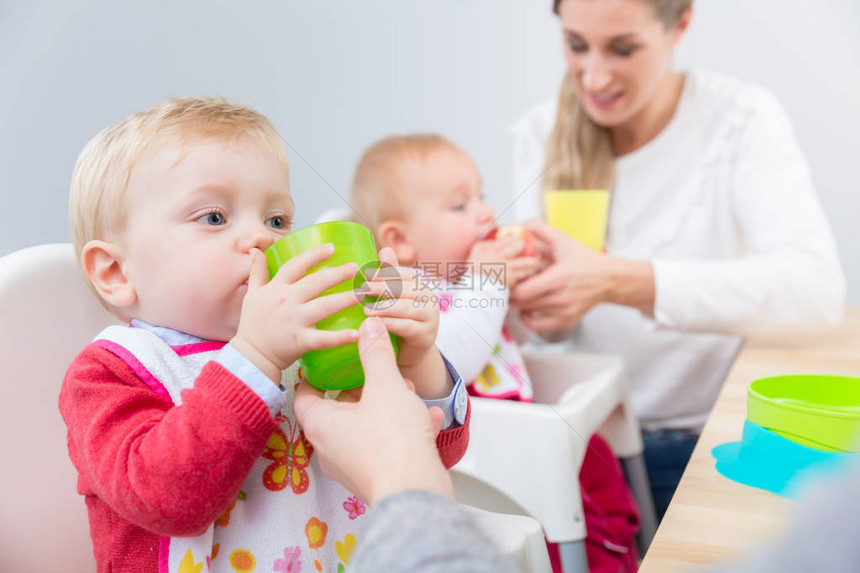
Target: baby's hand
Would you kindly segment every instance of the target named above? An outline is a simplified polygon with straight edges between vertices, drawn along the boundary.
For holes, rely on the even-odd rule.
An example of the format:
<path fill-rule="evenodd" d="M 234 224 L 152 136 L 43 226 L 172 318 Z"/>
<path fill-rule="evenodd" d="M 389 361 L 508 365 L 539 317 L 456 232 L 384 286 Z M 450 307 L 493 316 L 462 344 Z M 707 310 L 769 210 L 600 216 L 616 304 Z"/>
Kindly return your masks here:
<path fill-rule="evenodd" d="M 539 259 L 535 256 L 520 256 L 525 246 L 524 240 L 516 237 L 505 237 L 495 240 L 484 240 L 475 242 L 469 254 L 467 262 L 471 263 L 474 268 L 475 272 L 482 273 L 498 278 L 498 264 L 504 264 L 504 272 L 500 275 L 506 287 L 511 290 L 520 282 L 533 274 L 538 269 Z"/>
<path fill-rule="evenodd" d="M 244 298 L 237 334 L 229 343 L 251 361 L 273 381 L 280 382 L 281 371 L 307 351 L 333 347 L 358 341 L 358 331 L 353 329 L 333 331 L 316 330 L 317 322 L 357 303 L 356 293 L 352 291 L 321 296 L 324 291 L 355 276 L 359 267 L 354 263 L 323 269 L 306 276 L 308 270 L 332 256 L 334 248 L 330 243 L 303 253 L 286 262 L 269 282 L 266 257 L 259 249 L 251 249 L 252 263 L 247 292 Z"/>
<path fill-rule="evenodd" d="M 365 315 L 376 316 L 382 320 L 389 332 L 400 337 L 398 363 L 401 368 L 408 368 L 419 364 L 430 351 L 436 352 L 435 343 L 439 321 L 439 310 L 432 291 L 415 269 L 400 267 L 392 249 L 386 247 L 380 251 L 380 260 L 384 263 L 374 277 L 370 278 L 362 290 L 366 290 L 365 296 L 383 296 L 387 293 L 393 297 L 372 303 L 365 302 Z"/>

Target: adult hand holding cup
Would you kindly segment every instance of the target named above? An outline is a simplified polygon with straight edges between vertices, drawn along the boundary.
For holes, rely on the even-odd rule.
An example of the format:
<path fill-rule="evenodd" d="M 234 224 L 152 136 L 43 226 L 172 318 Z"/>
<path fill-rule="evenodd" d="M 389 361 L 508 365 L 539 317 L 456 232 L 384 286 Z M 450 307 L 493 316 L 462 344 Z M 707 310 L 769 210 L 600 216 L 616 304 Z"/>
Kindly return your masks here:
<path fill-rule="evenodd" d="M 314 448 L 324 472 L 371 505 L 392 494 L 408 489 L 423 489 L 453 499 L 453 488 L 450 478 L 439 457 L 435 440 L 445 416 L 439 408 L 427 408 L 400 374 L 387 330 L 380 319 L 372 317 L 365 320 L 359 330 L 358 348 L 366 379 L 359 401 L 351 402 L 325 399 L 324 394 L 304 382 L 299 386 L 293 406 L 297 419 Z"/>

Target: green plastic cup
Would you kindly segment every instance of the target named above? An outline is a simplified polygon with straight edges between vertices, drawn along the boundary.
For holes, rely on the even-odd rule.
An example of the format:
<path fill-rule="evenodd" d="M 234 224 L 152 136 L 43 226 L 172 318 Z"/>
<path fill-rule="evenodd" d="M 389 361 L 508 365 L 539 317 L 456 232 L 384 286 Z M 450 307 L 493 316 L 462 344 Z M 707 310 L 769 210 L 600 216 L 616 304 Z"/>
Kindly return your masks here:
<path fill-rule="evenodd" d="M 351 262 L 357 263 L 361 274 L 364 269 L 379 267 L 380 263 L 370 229 L 355 222 L 334 221 L 308 226 L 293 232 L 274 243 L 265 251 L 270 277 L 274 276 L 281 266 L 296 255 L 327 243 L 335 245 L 332 257 L 310 269 L 308 275 L 324 268 L 335 267 Z M 299 362 L 306 380 L 317 389 L 325 391 L 339 391 L 361 386 L 364 382 L 364 373 L 360 362 L 357 342 L 326 349 L 310 351 L 301 356 Z M 366 317 L 362 305 L 356 304 L 316 323 L 317 329 L 331 331 L 347 329 L 357 329 Z M 363 274 L 355 279 L 347 280 L 325 291 L 324 295 L 352 290 L 365 281 Z M 399 350 L 395 335 L 390 335 L 396 354 Z"/>
<path fill-rule="evenodd" d="M 808 447 L 829 452 L 860 453 L 860 378 L 825 375 L 787 375 L 759 379 L 750 383 L 748 390 L 748 420 L 785 438 Z"/>

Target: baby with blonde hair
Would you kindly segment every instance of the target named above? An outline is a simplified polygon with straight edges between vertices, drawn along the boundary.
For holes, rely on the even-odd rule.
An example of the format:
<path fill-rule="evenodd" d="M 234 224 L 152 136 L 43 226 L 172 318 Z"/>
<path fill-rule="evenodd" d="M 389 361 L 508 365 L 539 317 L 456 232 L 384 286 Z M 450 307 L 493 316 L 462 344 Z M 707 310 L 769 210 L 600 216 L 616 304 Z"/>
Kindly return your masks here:
<path fill-rule="evenodd" d="M 538 257 L 521 255 L 525 245 L 522 239 L 487 240 L 497 226 L 493 209 L 483 200 L 481 176 L 475 163 L 459 146 L 437 134 L 413 134 L 387 137 L 373 144 L 363 155 L 354 174 L 351 197 L 358 220 L 373 228 L 380 244 L 393 248 L 401 264 L 418 267 L 435 292 L 431 300 L 440 306 L 441 314 L 437 344 L 469 383 L 469 392 L 475 395 L 531 400 L 531 387 L 515 342 L 504 325 L 510 288 L 537 269 Z"/>
<path fill-rule="evenodd" d="M 304 352 L 356 342 L 357 330 L 320 331 L 315 323 L 359 302 L 356 292 L 322 295 L 330 288 L 357 275 L 355 263 L 307 273 L 334 253 L 331 243 L 293 257 L 270 279 L 263 251 L 290 231 L 294 213 L 286 153 L 276 129 L 264 115 L 250 108 L 214 98 L 175 98 L 133 115 L 93 137 L 79 157 L 71 184 L 70 217 L 75 250 L 87 281 L 102 303 L 127 325 L 106 327 L 73 361 L 64 379 L 59 406 L 67 426 L 69 454 L 79 473 L 78 488 L 86 500 L 98 571 L 288 571 L 303 568 L 337 572 L 347 565 L 366 510 L 364 501 L 326 477 L 293 411 L 292 400 L 300 379 L 293 364 Z M 436 438 L 440 454 L 447 467 L 457 462 L 468 442 L 468 411 L 460 409 L 450 415 L 460 377 L 434 346 L 439 311 L 427 306 L 398 305 L 381 318 L 400 339 L 399 368 L 430 407 L 435 422 L 446 427 Z M 403 298 L 421 293 L 405 285 Z"/>
<path fill-rule="evenodd" d="M 462 374 L 471 395 L 528 402 L 533 399 L 533 391 L 519 346 L 506 325 L 510 288 L 537 271 L 539 260 L 526 237 L 493 238 L 497 227 L 494 212 L 483 200 L 481 176 L 473 160 L 459 147 L 439 135 L 419 134 L 387 137 L 372 145 L 363 155 L 354 174 L 351 201 L 359 220 L 373 227 L 381 243 L 394 249 L 401 263 L 418 267 L 433 290 L 432 300 L 441 310 L 437 345 Z M 634 536 L 638 526 L 638 512 L 615 456 L 603 438 L 596 434 L 590 438 L 579 476 L 587 531 L 586 550 L 594 571 L 634 571 L 636 567 Z M 557 570 L 559 566 L 556 546 L 550 544 L 550 555 Z"/>

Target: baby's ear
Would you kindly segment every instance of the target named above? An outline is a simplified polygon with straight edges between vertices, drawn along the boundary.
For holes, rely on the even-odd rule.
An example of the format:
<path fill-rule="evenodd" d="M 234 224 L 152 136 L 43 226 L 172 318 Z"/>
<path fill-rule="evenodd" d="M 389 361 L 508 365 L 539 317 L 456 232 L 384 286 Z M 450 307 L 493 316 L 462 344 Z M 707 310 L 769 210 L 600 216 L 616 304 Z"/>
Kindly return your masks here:
<path fill-rule="evenodd" d="M 380 239 L 380 244 L 377 245 L 378 248 L 389 247 L 393 249 L 398 260 L 401 265 L 409 266 L 413 265 L 417 259 L 417 253 L 415 247 L 409 240 L 406 233 L 406 227 L 402 222 L 390 220 L 382 222 L 375 231 Z"/>
<path fill-rule="evenodd" d="M 81 261 L 84 272 L 96 291 L 103 300 L 113 307 L 120 309 L 130 306 L 136 302 L 136 292 L 122 268 L 122 252 L 119 246 L 113 243 L 99 240 L 92 240 L 85 244 L 81 253 Z"/>

